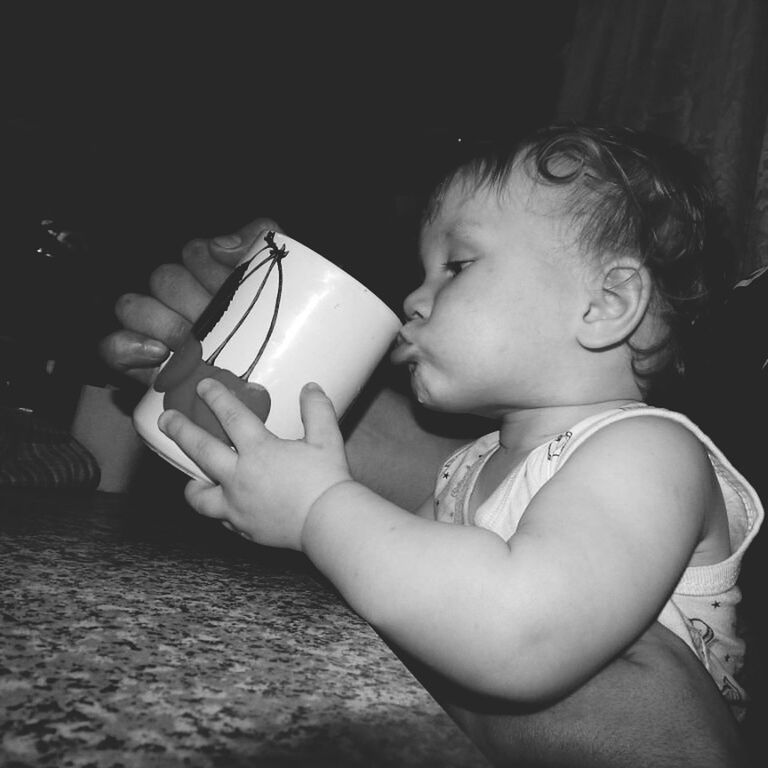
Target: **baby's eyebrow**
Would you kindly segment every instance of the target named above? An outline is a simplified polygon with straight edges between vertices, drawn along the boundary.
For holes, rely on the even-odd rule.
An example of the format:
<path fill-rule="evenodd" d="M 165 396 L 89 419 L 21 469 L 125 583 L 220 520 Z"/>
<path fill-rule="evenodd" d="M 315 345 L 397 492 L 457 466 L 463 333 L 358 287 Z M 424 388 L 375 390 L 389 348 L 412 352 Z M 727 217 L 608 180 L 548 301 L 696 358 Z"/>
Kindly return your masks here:
<path fill-rule="evenodd" d="M 481 244 L 481 238 L 477 236 L 482 233 L 483 229 L 479 224 L 470 221 L 460 223 L 453 225 L 446 231 L 445 236 L 447 242 L 452 243 L 456 243 L 475 248 L 479 248 Z"/>
<path fill-rule="evenodd" d="M 474 232 L 481 228 L 478 223 L 470 221 L 462 221 L 451 225 L 446 231 L 446 236 L 455 239 L 464 239 L 472 236 Z"/>
<path fill-rule="evenodd" d="M 470 221 L 464 221 L 452 224 L 441 233 L 438 248 L 442 248 L 459 245 L 478 251 L 482 250 L 482 240 L 478 235 L 482 233 L 483 227 L 478 223 Z M 417 255 L 419 261 L 422 265 L 429 259 L 429 254 L 425 252 L 423 242 L 419 246 Z"/>

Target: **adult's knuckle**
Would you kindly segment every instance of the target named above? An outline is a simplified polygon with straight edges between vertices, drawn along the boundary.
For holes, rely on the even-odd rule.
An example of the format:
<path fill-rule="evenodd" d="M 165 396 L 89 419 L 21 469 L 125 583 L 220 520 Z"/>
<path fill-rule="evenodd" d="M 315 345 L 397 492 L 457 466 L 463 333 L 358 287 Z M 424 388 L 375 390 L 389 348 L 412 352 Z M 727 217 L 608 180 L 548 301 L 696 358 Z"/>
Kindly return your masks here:
<path fill-rule="evenodd" d="M 185 244 L 182 250 L 181 259 L 182 263 L 189 269 L 196 267 L 200 262 L 210 258 L 206 241 L 200 238 L 197 238 Z"/>
<path fill-rule="evenodd" d="M 168 263 L 169 264 L 163 264 L 154 269 L 150 275 L 149 282 L 150 293 L 154 296 L 161 299 L 173 291 L 183 277 L 184 269 L 181 265 Z"/>
<path fill-rule="evenodd" d="M 185 342 L 188 337 L 191 326 L 192 325 L 180 316 L 175 315 L 168 323 L 165 341 L 174 351 L 180 347 Z"/>
<path fill-rule="evenodd" d="M 121 365 L 120 355 L 119 338 L 118 332 L 113 332 L 99 341 L 97 351 L 101 358 L 114 365 Z"/>
<path fill-rule="evenodd" d="M 114 310 L 116 316 L 119 321 L 123 323 L 132 315 L 134 308 L 138 299 L 138 295 L 133 293 L 127 293 L 119 296 L 115 301 Z"/>

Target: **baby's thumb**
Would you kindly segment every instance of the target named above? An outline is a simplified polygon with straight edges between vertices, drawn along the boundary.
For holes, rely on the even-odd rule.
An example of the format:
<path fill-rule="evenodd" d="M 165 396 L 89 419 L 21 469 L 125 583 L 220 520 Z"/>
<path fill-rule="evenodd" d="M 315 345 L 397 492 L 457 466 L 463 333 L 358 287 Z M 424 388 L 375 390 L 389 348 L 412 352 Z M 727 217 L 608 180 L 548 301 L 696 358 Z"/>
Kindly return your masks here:
<path fill-rule="evenodd" d="M 307 442 L 317 445 L 326 445 L 343 444 L 336 413 L 332 403 L 320 386 L 314 383 L 308 383 L 301 389 L 300 400 L 301 416 L 305 431 L 305 438 Z"/>

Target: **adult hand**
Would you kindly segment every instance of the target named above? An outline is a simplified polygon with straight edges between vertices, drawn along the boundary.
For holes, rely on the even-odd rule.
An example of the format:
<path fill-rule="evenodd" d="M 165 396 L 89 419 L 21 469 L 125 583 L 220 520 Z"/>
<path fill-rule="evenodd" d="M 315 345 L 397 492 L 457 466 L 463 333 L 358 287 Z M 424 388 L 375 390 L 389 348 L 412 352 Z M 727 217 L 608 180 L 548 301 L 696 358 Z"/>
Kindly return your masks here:
<path fill-rule="evenodd" d="M 125 294 L 118 299 L 115 310 L 122 329 L 106 337 L 100 344 L 101 355 L 109 366 L 146 385 L 150 383 L 156 369 L 172 350 L 177 349 L 195 321 L 234 267 L 266 229 L 282 231 L 277 223 L 268 218 L 257 218 L 235 233 L 221 238 L 193 240 L 183 248 L 182 263 L 161 265 L 151 274 L 149 295 Z M 445 457 L 469 438 L 439 435 L 418 423 L 408 399 L 374 381 L 369 398 L 359 400 L 357 418 L 346 420 L 347 454 L 354 477 L 404 508 L 418 508 L 433 489 L 434 478 Z"/>
<path fill-rule="evenodd" d="M 709 673 L 678 636 L 655 622 L 634 644 L 568 697 L 539 708 L 521 708 L 498 701 L 482 701 L 447 686 L 422 666 L 413 668 L 424 684 L 491 760 L 492 765 L 583 766 L 594 768 L 741 768 L 751 765 L 736 721 Z"/>
<path fill-rule="evenodd" d="M 164 264 L 155 269 L 150 277 L 149 295 L 130 293 L 122 295 L 116 303 L 115 312 L 123 328 L 107 336 L 100 344 L 100 353 L 105 362 L 113 368 L 145 384 L 150 382 L 156 367 L 165 360 L 169 353 L 177 348 L 212 297 L 235 266 L 265 230 L 282 231 L 277 223 L 268 218 L 257 218 L 233 234 L 211 239 L 196 239 L 187 244 L 182 251 L 182 263 Z"/>

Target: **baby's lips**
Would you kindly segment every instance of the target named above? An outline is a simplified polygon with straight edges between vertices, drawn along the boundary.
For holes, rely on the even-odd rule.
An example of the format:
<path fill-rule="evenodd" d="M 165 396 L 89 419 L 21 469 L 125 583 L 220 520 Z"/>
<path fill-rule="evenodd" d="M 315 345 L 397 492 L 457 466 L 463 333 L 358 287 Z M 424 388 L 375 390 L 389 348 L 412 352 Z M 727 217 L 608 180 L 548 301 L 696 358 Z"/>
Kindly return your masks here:
<path fill-rule="evenodd" d="M 409 359 L 411 343 L 400 333 L 396 339 L 390 354 L 390 359 L 393 364 L 400 364 L 405 362 Z"/>

